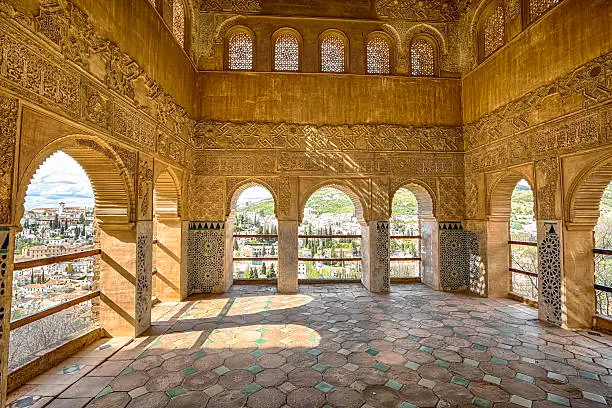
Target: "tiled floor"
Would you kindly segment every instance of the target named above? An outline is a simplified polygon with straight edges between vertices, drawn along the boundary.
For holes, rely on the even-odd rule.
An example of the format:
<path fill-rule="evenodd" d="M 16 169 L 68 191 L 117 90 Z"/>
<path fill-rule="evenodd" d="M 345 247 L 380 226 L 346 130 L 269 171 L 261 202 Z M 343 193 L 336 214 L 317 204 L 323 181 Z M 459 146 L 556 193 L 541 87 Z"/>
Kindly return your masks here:
<path fill-rule="evenodd" d="M 573 332 L 545 325 L 536 320 L 536 311 L 511 300 L 482 299 L 433 291 L 421 285 L 395 285 L 390 295 L 372 295 L 359 285 L 302 286 L 300 295 L 275 295 L 272 288 L 250 286 L 234 287 L 230 293 L 214 299 L 175 304 L 162 304 L 154 308 L 154 335 L 138 339 L 121 348 L 122 339 L 115 339 L 111 347 L 96 345 L 28 384 L 11 396 L 12 406 L 61 407 L 247 407 L 432 407 L 471 406 L 486 407 L 603 406 L 612 403 L 612 337 L 590 332 Z"/>

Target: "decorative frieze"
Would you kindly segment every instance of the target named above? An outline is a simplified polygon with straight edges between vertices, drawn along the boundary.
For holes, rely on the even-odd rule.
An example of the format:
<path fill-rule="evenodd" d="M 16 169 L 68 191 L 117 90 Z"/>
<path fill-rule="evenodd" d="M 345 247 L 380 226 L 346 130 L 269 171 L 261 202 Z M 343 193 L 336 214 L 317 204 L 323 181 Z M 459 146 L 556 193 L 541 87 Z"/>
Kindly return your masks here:
<path fill-rule="evenodd" d="M 542 111 L 546 111 L 548 100 L 573 101 L 579 100 L 581 104 L 576 106 L 576 110 L 585 109 L 609 100 L 612 94 L 612 53 L 608 53 L 576 69 L 571 73 L 548 84 L 541 86 L 517 99 L 501 107 L 473 122 L 464 126 L 464 135 L 466 150 L 471 150 L 511 136 L 516 140 L 516 135 L 532 127 L 541 123 Z M 523 144 L 523 150 L 534 151 L 534 147 L 543 151 L 547 151 L 598 141 L 593 139 L 596 124 L 601 122 L 596 118 L 586 114 L 579 124 L 575 124 L 568 129 L 555 129 L 554 134 L 550 134 L 549 129 L 542 129 L 534 134 L 536 136 L 533 144 L 524 145 L 525 140 L 516 143 L 515 147 Z M 576 132 L 576 127 L 582 127 L 588 133 Z M 557 104 L 552 104 L 550 109 L 556 109 Z M 556 110 L 550 113 L 555 114 Z"/>
<path fill-rule="evenodd" d="M 236 176 L 273 175 L 281 173 L 326 175 L 331 174 L 385 174 L 434 175 L 463 175 L 463 155 L 459 154 L 407 153 L 367 153 L 353 152 L 349 153 L 325 151 L 321 152 L 297 151 L 278 152 L 273 150 L 265 151 L 221 151 L 208 150 L 197 153 L 195 171 L 200 174 Z"/>
<path fill-rule="evenodd" d="M 346 126 L 324 126 L 281 123 L 245 122 L 247 123 L 203 121 L 196 124 L 193 140 L 194 145 L 200 149 L 303 149 L 311 151 L 328 150 L 400 151 L 454 152 L 462 150 L 463 141 L 461 127 L 426 127 L 383 125 L 369 125 L 365 124 Z"/>
<path fill-rule="evenodd" d="M 460 15 L 455 1 L 447 0 L 376 0 L 375 5 L 377 14 L 382 18 L 386 19 L 397 20 L 454 21 L 459 19 Z"/>

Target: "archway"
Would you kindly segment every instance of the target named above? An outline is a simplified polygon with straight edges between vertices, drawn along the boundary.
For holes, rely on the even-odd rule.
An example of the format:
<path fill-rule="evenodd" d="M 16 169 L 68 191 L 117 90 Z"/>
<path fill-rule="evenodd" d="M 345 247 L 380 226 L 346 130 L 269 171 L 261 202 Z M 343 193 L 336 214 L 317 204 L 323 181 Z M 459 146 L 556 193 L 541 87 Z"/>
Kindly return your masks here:
<path fill-rule="evenodd" d="M 600 217 L 594 229 L 594 239 L 595 243 L 594 254 L 595 282 L 596 308 L 596 313 L 612 318 L 612 181 L 606 188 L 600 201 Z"/>
<path fill-rule="evenodd" d="M 438 241 L 437 237 L 438 231 L 437 222 L 434 216 L 434 207 L 431 193 L 425 187 L 415 183 L 409 183 L 401 186 L 395 191 L 391 203 L 390 234 L 391 262 L 391 282 L 401 283 L 407 281 L 420 280 L 437 289 L 438 273 Z"/>
<path fill-rule="evenodd" d="M 538 270 L 537 227 L 534 209 L 534 197 L 533 192 L 526 180 L 522 179 L 516 185 L 511 195 L 511 210 L 509 226 L 510 232 L 509 247 L 511 280 L 510 293 L 522 299 L 537 301 L 538 297 Z"/>
<path fill-rule="evenodd" d="M 232 241 L 231 245 L 228 249 L 228 255 L 231 259 L 231 275 L 234 282 L 249 281 L 266 281 L 270 283 L 276 283 L 278 271 L 278 224 L 275 214 L 275 200 L 269 189 L 260 184 L 248 183 L 236 190 L 232 198 L 229 221 L 232 230 L 226 230 Z"/>
<path fill-rule="evenodd" d="M 186 280 L 181 278 L 182 250 L 182 220 L 180 182 L 171 170 L 167 169 L 158 175 L 154 186 L 153 203 L 154 222 L 153 229 L 154 244 L 153 259 L 153 283 L 152 292 L 154 297 L 161 301 L 180 301 L 186 297 Z"/>
<path fill-rule="evenodd" d="M 150 270 L 146 266 L 146 252 L 138 250 L 139 229 L 135 222 L 135 186 L 134 179 L 138 162 L 136 153 L 119 147 L 116 148 L 95 137 L 73 135 L 60 138 L 45 146 L 36 154 L 32 156 L 27 166 L 20 172 L 17 193 L 18 204 L 14 222 L 17 226 L 24 213 L 24 205 L 26 193 L 33 176 L 41 165 L 57 151 L 62 151 L 73 159 L 81 166 L 91 182 L 95 204 L 93 216 L 94 230 L 94 245 L 100 255 L 95 258 L 94 272 L 99 278 L 99 307 L 94 307 L 98 312 L 101 325 L 110 335 L 134 336 L 139 334 L 150 326 L 151 289 Z"/>
<path fill-rule="evenodd" d="M 519 240 L 513 241 L 511 233 L 511 221 L 513 213 L 513 194 L 519 185 L 519 191 L 526 192 L 514 195 L 520 203 L 522 213 L 519 218 L 518 203 L 514 207 L 518 209 L 515 213 L 515 223 L 515 236 L 520 239 L 518 227 L 522 226 L 525 220 L 534 214 L 534 202 L 530 177 L 519 171 L 506 174 L 498 180 L 492 189 L 489 198 L 487 228 L 487 289 L 489 297 L 495 297 L 504 298 L 509 296 L 514 297 L 513 292 L 514 275 L 516 277 L 516 288 L 524 294 L 530 294 L 529 298 L 519 294 L 519 299 L 531 299 L 530 289 L 532 280 L 537 283 L 537 261 L 525 263 L 527 269 L 534 267 L 534 270 L 524 270 L 512 261 L 514 252 L 517 260 L 523 260 L 535 250 L 537 260 L 537 242 L 528 233 L 523 238 L 530 240 Z M 534 225 L 535 221 L 530 219 L 529 225 Z M 526 193 L 528 204 L 525 205 Z M 524 247 L 533 247 L 533 249 L 525 249 Z"/>
<path fill-rule="evenodd" d="M 78 332 L 93 330 L 98 322 L 97 310 L 92 310 L 92 301 L 88 300 L 39 320 L 17 327 L 16 322 L 22 322 L 37 315 L 42 311 L 85 296 L 98 289 L 98 277 L 95 272 L 93 255 L 50 264 L 33 261 L 51 258 L 61 259 L 71 254 L 90 253 L 94 246 L 94 197 L 91 183 L 85 172 L 75 160 L 60 150 L 48 158 L 37 170 L 28 186 L 24 206 L 24 215 L 21 221 L 21 231 L 16 235 L 11 310 L 11 321 L 16 328 L 11 331 L 9 350 L 8 369 L 13 370 L 38 357 L 38 353 L 49 348 L 53 344 L 66 342 Z"/>
<path fill-rule="evenodd" d="M 365 260 L 362 254 L 362 233 L 365 223 L 362 206 L 355 194 L 343 186 L 330 185 L 321 187 L 312 193 L 306 202 L 302 211 L 303 215 L 299 229 L 298 278 L 304 282 L 328 281 L 358 281 L 362 279 L 363 264 Z"/>

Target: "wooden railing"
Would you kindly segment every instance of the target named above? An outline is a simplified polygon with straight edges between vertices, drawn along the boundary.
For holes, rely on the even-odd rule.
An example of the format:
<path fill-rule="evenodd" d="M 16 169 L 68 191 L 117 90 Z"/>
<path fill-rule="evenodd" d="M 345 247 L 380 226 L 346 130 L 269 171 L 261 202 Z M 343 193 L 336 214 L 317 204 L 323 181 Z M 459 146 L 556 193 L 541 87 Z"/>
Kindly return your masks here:
<path fill-rule="evenodd" d="M 100 291 L 93 291 L 66 302 L 56 305 L 33 314 L 16 320 L 10 323 L 10 331 L 40 320 L 44 318 L 72 307 L 91 300 L 100 296 Z M 98 248 L 58 256 L 15 262 L 14 266 L 14 270 L 23 270 L 60 263 L 67 262 L 99 255 L 101 254 L 101 250 Z"/>
<path fill-rule="evenodd" d="M 81 251 L 63 255 L 53 257 L 41 258 L 17 262 L 15 262 L 14 270 L 22 270 L 59 263 L 72 261 L 97 255 L 101 254 L 101 249 L 90 249 L 92 250 Z"/>
<path fill-rule="evenodd" d="M 10 330 L 13 330 L 34 322 L 38 321 L 44 318 L 69 308 L 91 300 L 100 296 L 100 291 L 93 291 L 66 302 L 60 304 L 43 310 L 34 314 L 15 320 L 10 323 Z"/>

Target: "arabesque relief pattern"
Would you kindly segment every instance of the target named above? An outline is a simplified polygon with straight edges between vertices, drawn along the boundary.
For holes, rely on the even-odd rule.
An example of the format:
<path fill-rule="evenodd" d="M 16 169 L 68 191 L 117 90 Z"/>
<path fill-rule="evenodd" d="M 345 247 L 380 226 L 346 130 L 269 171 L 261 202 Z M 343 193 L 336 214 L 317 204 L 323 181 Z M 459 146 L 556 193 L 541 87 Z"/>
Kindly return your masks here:
<path fill-rule="evenodd" d="M 194 122 L 162 87 L 146 74 L 133 59 L 123 52 L 112 42 L 97 35 L 89 19 L 83 12 L 68 1 L 45 0 L 41 5 L 41 14 L 34 19 L 18 13 L 5 2 L 0 3 L 0 56 L 0 86 L 18 94 L 32 102 L 104 133 L 146 152 L 157 152 L 166 159 L 183 166 L 187 165 L 191 153 L 189 144 Z M 33 40 L 29 32 L 39 35 L 39 39 Z M 156 150 L 157 139 L 161 140 L 160 149 Z M 83 69 L 91 73 L 85 74 Z"/>
<path fill-rule="evenodd" d="M 15 148 L 15 144 L 17 128 L 18 110 L 19 103 L 18 100 L 0 95 L 0 224 L 10 224 L 11 218 L 12 193 L 11 188 L 13 175 Z"/>
<path fill-rule="evenodd" d="M 230 122 L 203 121 L 196 124 L 193 141 L 196 148 L 207 149 L 291 149 L 324 150 L 395 151 L 452 152 L 461 151 L 463 147 L 461 127 L 426 127 L 383 125 L 331 125 L 323 126 L 286 123 Z"/>
<path fill-rule="evenodd" d="M 223 291 L 225 290 L 223 282 L 224 274 L 225 248 L 225 226 L 223 222 L 198 221 L 193 221 L 189 223 L 188 238 L 188 295 L 200 293 L 207 293 Z"/>
<path fill-rule="evenodd" d="M 562 300 L 561 296 L 562 282 L 561 249 L 560 237 L 558 231 L 559 227 L 557 223 L 544 223 L 545 231 L 545 236 L 538 246 L 539 277 L 539 294 L 540 309 L 545 320 L 551 323 L 559 325 L 562 324 Z"/>
<path fill-rule="evenodd" d="M 608 136 L 602 139 L 598 138 L 606 134 L 605 127 L 600 131 L 599 124 L 609 124 L 610 111 L 604 102 L 609 101 L 612 95 L 612 52 L 593 60 L 573 71 L 569 74 L 534 90 L 471 123 L 464 126 L 464 139 L 470 168 L 474 170 L 489 168 L 535 157 L 559 154 L 561 150 L 590 147 L 594 147 L 609 142 Z M 542 123 L 542 111 L 548 108 L 547 102 L 552 100 L 569 101 L 581 100 L 581 105 L 577 109 L 586 109 L 591 108 L 589 112 L 579 116 L 561 120 L 561 123 L 553 120 L 529 132 L 524 132 Z M 498 152 L 497 159 L 489 158 Z M 558 113 L 554 109 L 551 114 Z"/>

